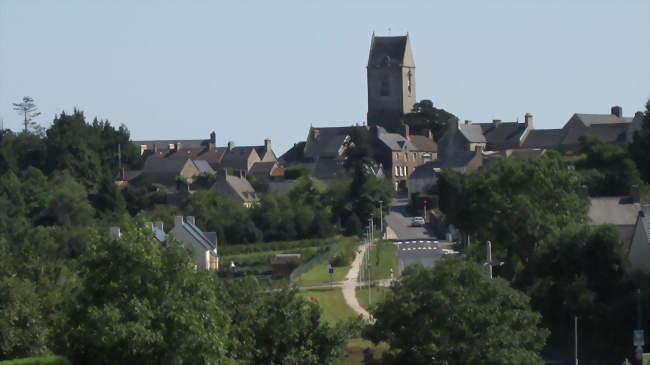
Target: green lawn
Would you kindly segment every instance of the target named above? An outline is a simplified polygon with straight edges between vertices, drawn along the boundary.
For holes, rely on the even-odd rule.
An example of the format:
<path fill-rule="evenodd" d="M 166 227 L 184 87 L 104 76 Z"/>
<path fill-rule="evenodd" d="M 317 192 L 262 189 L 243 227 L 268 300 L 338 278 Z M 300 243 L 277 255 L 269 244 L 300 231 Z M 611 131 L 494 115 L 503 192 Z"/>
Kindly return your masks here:
<path fill-rule="evenodd" d="M 355 292 L 357 299 L 359 303 L 364 309 L 369 310 L 371 307 L 384 300 L 387 294 L 390 289 L 389 287 L 384 287 L 374 286 L 371 288 L 370 299 L 372 302 L 372 306 L 369 305 L 369 301 L 368 288 L 364 286 L 365 287 L 357 287 Z"/>
<path fill-rule="evenodd" d="M 327 259 L 315 266 L 310 270 L 294 280 L 300 285 L 310 285 L 328 283 L 330 279 L 327 267 L 328 263 L 329 263 Z M 339 267 L 334 267 L 334 272 L 332 276 L 332 282 L 344 281 L 346 275 L 350 269 L 350 265 Z M 341 239 L 337 247 L 337 251 L 342 248 L 343 245 L 358 245 L 358 239 L 354 237 L 346 237 Z"/>
<path fill-rule="evenodd" d="M 376 359 L 380 357 L 381 353 L 388 349 L 388 345 L 385 343 L 381 343 L 375 346 L 372 342 L 357 338 L 356 339 L 352 339 L 347 342 L 345 349 L 347 353 L 347 357 L 342 363 L 342 365 L 355 365 L 362 364 L 364 355 L 364 351 L 366 348 L 370 348 L 373 354 Z"/>
<path fill-rule="evenodd" d="M 332 325 L 338 322 L 338 321 L 356 317 L 356 315 L 352 309 L 346 303 L 340 288 L 336 288 L 332 289 L 317 289 L 300 291 L 299 293 L 308 300 L 317 303 L 323 310 L 323 319 Z"/>
<path fill-rule="evenodd" d="M 390 279 L 390 269 L 393 269 L 395 278 L 398 274 L 398 267 L 397 248 L 391 241 L 382 241 L 372 246 L 370 250 L 370 254 L 369 258 L 370 262 L 370 276 L 371 280 L 375 280 Z M 367 272 L 368 271 L 361 269 L 360 281 L 365 281 Z"/>

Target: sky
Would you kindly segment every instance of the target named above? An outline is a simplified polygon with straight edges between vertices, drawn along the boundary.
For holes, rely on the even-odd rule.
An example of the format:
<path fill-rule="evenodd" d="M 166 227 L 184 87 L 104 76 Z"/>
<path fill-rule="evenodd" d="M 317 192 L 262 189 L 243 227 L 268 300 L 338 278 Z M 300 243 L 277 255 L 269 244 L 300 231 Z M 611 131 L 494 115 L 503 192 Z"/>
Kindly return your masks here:
<path fill-rule="evenodd" d="M 364 123 L 367 111 L 366 66 L 372 32 L 379 36 L 409 34 L 414 55 L 417 99 L 428 99 L 463 120 L 478 122 L 523 120 L 524 113 L 533 113 L 535 129 L 562 127 L 573 113 L 609 113 L 612 105 L 621 105 L 625 117 L 643 109 L 650 95 L 650 0 L 602 1 L 519 0 L 469 1 L 246 1 L 42 0 L 0 0 L 0 116 L 6 129 L 21 130 L 21 118 L 11 107 L 25 96 L 32 96 L 42 114 L 35 120 L 46 128 L 61 111 L 82 110 L 89 121 L 94 117 L 128 127 L 134 140 L 155 139 L 206 139 L 215 130 L 218 144 L 261 145 L 269 137 L 278 156 L 306 137 L 310 126 L 344 126 Z"/>

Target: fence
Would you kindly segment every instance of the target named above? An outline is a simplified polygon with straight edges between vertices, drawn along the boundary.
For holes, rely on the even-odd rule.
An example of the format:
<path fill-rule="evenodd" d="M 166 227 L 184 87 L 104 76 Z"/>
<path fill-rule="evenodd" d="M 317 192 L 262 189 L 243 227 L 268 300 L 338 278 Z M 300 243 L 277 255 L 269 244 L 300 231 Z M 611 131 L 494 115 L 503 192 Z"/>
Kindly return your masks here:
<path fill-rule="evenodd" d="M 289 281 L 293 281 L 293 280 L 322 262 L 333 255 L 337 247 L 337 243 L 333 243 L 328 250 L 314 257 L 308 261 L 301 265 L 297 267 L 290 273 L 289 277 Z"/>

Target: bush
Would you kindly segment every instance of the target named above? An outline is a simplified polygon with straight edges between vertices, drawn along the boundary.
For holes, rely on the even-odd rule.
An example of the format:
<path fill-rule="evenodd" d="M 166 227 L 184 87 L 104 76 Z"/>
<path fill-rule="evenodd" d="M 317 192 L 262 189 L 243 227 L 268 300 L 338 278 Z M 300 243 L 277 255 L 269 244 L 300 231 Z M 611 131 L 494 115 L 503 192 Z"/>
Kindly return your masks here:
<path fill-rule="evenodd" d="M 350 265 L 354 259 L 356 255 L 357 245 L 355 239 L 348 239 L 340 242 L 337 247 L 337 251 L 332 257 L 329 262 L 332 266 L 337 267 L 342 267 Z"/>
<path fill-rule="evenodd" d="M 44 357 L 34 357 L 18 359 L 4 361 L 0 361 L 0 365 L 71 365 L 70 361 L 63 357 L 59 356 L 48 356 Z"/>
<path fill-rule="evenodd" d="M 290 166 L 292 167 L 288 167 L 285 171 L 285 178 L 290 180 L 294 180 L 299 178 L 303 176 L 310 176 L 312 173 L 313 168 L 309 166 Z"/>
<path fill-rule="evenodd" d="M 325 239 L 313 239 L 290 241 L 278 241 L 265 243 L 243 244 L 225 245 L 220 247 L 220 254 L 224 256 L 229 255 L 245 254 L 257 252 L 284 250 L 312 247 L 316 246 L 323 247 L 328 247 L 336 242 L 336 238 L 331 238 Z"/>

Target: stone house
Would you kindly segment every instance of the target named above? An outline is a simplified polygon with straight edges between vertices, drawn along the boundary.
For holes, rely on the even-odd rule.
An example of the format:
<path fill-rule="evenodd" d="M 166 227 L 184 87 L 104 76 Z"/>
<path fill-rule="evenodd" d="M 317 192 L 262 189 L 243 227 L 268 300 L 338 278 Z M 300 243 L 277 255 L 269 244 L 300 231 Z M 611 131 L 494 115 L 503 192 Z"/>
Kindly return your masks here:
<path fill-rule="evenodd" d="M 242 172 L 246 174 L 250 172 L 254 164 L 261 162 L 273 162 L 277 161 L 276 157 L 271 147 L 271 139 L 266 139 L 263 146 L 241 146 L 237 147 L 233 141 L 229 141 L 222 159 L 220 167 L 231 169 L 235 172 Z"/>
<path fill-rule="evenodd" d="M 225 196 L 232 198 L 238 201 L 248 209 L 258 202 L 260 199 L 258 194 L 248 180 L 242 176 L 229 175 L 224 171 L 219 171 L 217 174 L 217 178 L 215 183 L 211 188 L 220 192 Z"/>
<path fill-rule="evenodd" d="M 142 170 L 131 170 L 126 172 L 128 184 L 163 187 L 171 192 L 176 191 L 179 187 L 178 177 L 185 179 L 189 184 L 193 181 L 194 177 L 200 173 L 199 169 L 196 165 L 193 160 L 182 153 L 171 152 L 164 152 L 160 151 L 149 155 L 145 161 L 144 166 Z"/>
<path fill-rule="evenodd" d="M 444 160 L 430 161 L 416 168 L 408 178 L 407 183 L 408 197 L 411 198 L 412 194 L 416 193 L 423 194 L 429 194 L 437 183 L 438 177 L 443 168 L 449 169 L 463 173 L 468 173 L 478 170 L 483 164 L 483 152 L 479 149 L 474 151 L 468 151 L 455 154 L 454 156 Z"/>
<path fill-rule="evenodd" d="M 195 220 L 193 216 L 187 216 L 184 220 L 182 216 L 175 216 L 174 221 L 174 228 L 168 233 L 173 234 L 174 239 L 186 247 L 190 248 L 193 252 L 193 260 L 197 269 L 214 270 L 218 270 L 219 262 L 217 251 L 217 236 L 215 232 L 202 232 L 195 224 Z"/>
<path fill-rule="evenodd" d="M 632 237 L 639 212 L 641 210 L 639 186 L 631 186 L 629 196 L 605 197 L 590 197 L 590 207 L 588 212 L 588 216 L 591 225 L 611 224 L 616 226 L 620 233 L 626 248 L 628 248 Z"/>

